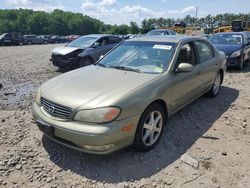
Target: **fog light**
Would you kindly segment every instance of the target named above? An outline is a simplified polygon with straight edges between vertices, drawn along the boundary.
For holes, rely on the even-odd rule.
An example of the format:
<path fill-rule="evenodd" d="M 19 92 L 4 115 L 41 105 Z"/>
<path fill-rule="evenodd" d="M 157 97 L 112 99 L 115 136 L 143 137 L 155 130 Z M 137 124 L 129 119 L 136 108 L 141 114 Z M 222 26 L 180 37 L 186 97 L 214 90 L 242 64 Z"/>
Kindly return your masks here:
<path fill-rule="evenodd" d="M 84 145 L 82 147 L 87 150 L 94 151 L 105 151 L 110 149 L 115 146 L 113 145 L 115 144 L 110 144 L 108 145 L 98 146 Z"/>

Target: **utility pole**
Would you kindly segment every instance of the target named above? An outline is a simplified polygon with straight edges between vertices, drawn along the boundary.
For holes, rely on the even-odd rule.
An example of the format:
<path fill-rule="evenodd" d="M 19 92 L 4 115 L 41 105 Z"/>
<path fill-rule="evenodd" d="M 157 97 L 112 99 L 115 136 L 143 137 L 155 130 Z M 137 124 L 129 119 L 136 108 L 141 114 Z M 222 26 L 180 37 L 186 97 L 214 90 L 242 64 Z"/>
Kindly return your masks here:
<path fill-rule="evenodd" d="M 196 6 L 195 19 L 195 26 L 196 26 L 198 15 L 198 6 Z"/>
<path fill-rule="evenodd" d="M 197 20 L 198 17 L 198 6 L 196 6 L 196 13 L 195 16 Z"/>

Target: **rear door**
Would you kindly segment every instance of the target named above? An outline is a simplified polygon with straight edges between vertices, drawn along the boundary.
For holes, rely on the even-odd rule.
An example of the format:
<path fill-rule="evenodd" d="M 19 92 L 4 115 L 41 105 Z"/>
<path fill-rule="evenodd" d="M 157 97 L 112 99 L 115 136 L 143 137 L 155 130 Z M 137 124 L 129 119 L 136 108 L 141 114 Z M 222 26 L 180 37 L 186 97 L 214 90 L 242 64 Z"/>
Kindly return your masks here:
<path fill-rule="evenodd" d="M 200 79 L 201 83 L 199 87 L 200 92 L 204 92 L 205 90 L 210 89 L 210 88 L 214 81 L 219 65 L 218 59 L 216 58 L 214 48 L 207 42 L 203 40 L 198 40 L 194 42 L 195 46 L 195 49 L 197 57 L 197 63 L 198 61 L 197 67 L 199 67 L 200 73 Z"/>

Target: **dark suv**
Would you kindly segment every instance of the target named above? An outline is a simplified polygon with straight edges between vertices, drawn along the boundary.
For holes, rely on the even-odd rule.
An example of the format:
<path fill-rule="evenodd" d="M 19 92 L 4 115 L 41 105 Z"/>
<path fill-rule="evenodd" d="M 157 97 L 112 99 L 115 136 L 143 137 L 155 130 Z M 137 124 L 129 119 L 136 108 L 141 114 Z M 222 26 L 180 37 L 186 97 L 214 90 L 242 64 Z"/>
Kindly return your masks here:
<path fill-rule="evenodd" d="M 0 45 L 22 45 L 24 41 L 23 36 L 21 33 L 13 32 L 9 33 L 5 33 L 0 36 Z"/>

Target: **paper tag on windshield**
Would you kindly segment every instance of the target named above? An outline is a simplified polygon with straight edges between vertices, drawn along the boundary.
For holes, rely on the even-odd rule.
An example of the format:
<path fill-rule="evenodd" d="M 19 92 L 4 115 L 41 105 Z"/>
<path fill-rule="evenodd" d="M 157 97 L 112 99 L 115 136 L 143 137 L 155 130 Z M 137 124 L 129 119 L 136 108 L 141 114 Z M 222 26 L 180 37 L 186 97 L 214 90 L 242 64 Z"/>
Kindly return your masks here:
<path fill-rule="evenodd" d="M 154 45 L 153 48 L 156 49 L 170 50 L 171 50 L 172 46 L 166 45 Z"/>
<path fill-rule="evenodd" d="M 233 35 L 233 37 L 241 37 L 241 35 Z"/>

